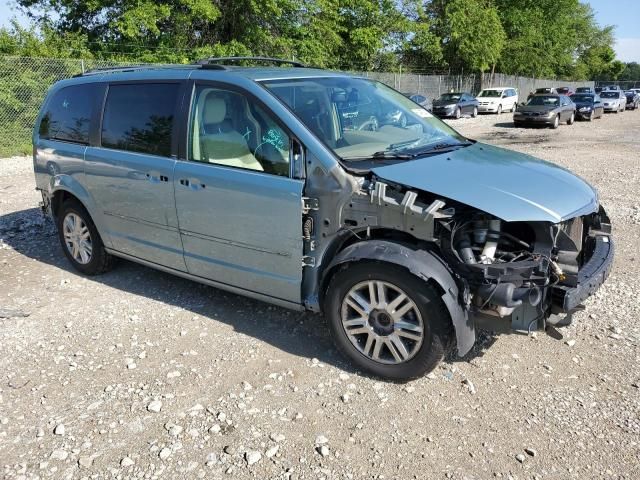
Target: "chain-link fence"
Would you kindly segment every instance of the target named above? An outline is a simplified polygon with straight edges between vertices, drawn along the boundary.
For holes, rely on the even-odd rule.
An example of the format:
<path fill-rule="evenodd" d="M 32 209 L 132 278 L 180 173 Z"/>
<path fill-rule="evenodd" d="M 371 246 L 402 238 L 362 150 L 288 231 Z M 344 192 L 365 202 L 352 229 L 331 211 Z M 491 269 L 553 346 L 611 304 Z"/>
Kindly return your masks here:
<path fill-rule="evenodd" d="M 568 82 L 559 80 L 541 79 L 499 74 L 435 75 L 365 72 L 361 74 L 386 84 L 404 93 L 418 93 L 426 96 L 431 99 L 438 98 L 441 94 L 453 91 L 470 93 L 476 95 L 484 88 L 497 87 L 511 87 L 517 89 L 521 99 L 525 100 L 528 94 L 538 88 L 549 87 L 567 87 L 574 91 L 578 87 L 594 87 L 595 83 L 591 81 L 575 82 Z"/>
<path fill-rule="evenodd" d="M 92 60 L 35 58 L 26 57 L 0 56 L 0 158 L 16 154 L 24 154 L 31 151 L 31 137 L 34 121 L 47 91 L 56 81 L 71 77 L 89 69 L 123 65 L 111 62 Z"/>
<path fill-rule="evenodd" d="M 614 86 L 618 86 L 620 89 L 625 90 L 640 88 L 640 80 L 626 80 L 622 81 L 612 80 L 603 80 L 601 81 L 596 81 L 596 86 L 604 88 Z"/>
<path fill-rule="evenodd" d="M 56 81 L 79 74 L 89 69 L 131 65 L 122 63 L 92 60 L 70 59 L 58 59 L 0 56 L 0 158 L 16 154 L 25 154 L 31 151 L 31 135 L 35 118 L 48 89 Z M 522 100 L 528 93 L 540 87 L 565 86 L 574 89 L 578 86 L 593 86 L 594 82 L 566 82 L 495 74 L 475 75 L 434 75 L 394 73 L 365 72 L 361 75 L 380 81 L 404 93 L 421 94 L 431 99 L 437 98 L 443 93 L 454 90 L 476 94 L 483 88 L 504 86 L 518 89 Z"/>

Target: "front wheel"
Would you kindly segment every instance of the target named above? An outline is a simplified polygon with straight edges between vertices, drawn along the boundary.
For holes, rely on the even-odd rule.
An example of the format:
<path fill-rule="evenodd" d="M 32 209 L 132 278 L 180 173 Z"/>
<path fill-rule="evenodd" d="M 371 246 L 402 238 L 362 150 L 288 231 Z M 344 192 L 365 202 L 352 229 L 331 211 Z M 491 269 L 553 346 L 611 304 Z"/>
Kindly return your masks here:
<path fill-rule="evenodd" d="M 472 117 L 475 118 L 478 116 L 478 108 L 476 107 L 473 108 Z"/>
<path fill-rule="evenodd" d="M 362 262 L 345 266 L 332 277 L 325 299 L 325 314 L 338 349 L 360 368 L 374 375 L 397 381 L 404 381 L 419 377 L 433 370 L 443 358 L 451 342 L 452 332 L 450 316 L 435 287 L 415 277 L 399 266 L 381 262 Z"/>
<path fill-rule="evenodd" d="M 75 269 L 86 275 L 96 275 L 108 271 L 111 267 L 113 257 L 106 252 L 100 236 L 91 218 L 86 210 L 79 202 L 72 200 L 64 203 L 57 217 L 57 224 L 59 239 L 65 255 Z"/>
<path fill-rule="evenodd" d="M 559 114 L 557 114 L 554 119 L 554 121 L 552 125 L 552 129 L 557 129 L 559 126 L 560 121 L 560 117 Z"/>
<path fill-rule="evenodd" d="M 567 121 L 567 125 L 572 125 L 574 123 L 575 119 L 575 112 L 572 112 L 571 116 L 570 117 Z"/>
<path fill-rule="evenodd" d="M 455 113 L 454 115 L 456 119 L 460 119 L 461 117 L 461 110 L 458 106 L 458 108 L 456 108 Z"/>
<path fill-rule="evenodd" d="M 502 112 L 502 105 L 499 105 L 497 109 L 497 115 L 500 115 Z"/>

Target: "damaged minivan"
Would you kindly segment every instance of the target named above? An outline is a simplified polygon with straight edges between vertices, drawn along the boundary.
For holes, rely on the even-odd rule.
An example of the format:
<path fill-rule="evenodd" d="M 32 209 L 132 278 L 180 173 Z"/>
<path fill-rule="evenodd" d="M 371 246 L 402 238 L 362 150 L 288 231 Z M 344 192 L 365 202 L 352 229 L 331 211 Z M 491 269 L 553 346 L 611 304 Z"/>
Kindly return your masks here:
<path fill-rule="evenodd" d="M 305 67 L 301 64 L 273 59 L 241 59 L 278 66 L 252 67 L 234 66 L 238 58 L 207 59 L 194 65 L 150 66 L 91 71 L 53 85 L 43 105 L 33 134 L 36 183 L 42 193 L 44 210 L 55 219 L 63 252 L 77 270 L 90 276 L 107 271 L 118 256 L 199 282 L 281 306 L 324 314 L 337 346 L 358 368 L 387 379 L 406 380 L 429 373 L 452 347 L 463 357 L 474 345 L 477 330 L 529 332 L 570 323 L 572 315 L 609 275 L 614 255 L 610 221 L 592 186 L 563 168 L 532 157 L 467 139 L 410 99 L 383 84 L 365 78 Z"/>

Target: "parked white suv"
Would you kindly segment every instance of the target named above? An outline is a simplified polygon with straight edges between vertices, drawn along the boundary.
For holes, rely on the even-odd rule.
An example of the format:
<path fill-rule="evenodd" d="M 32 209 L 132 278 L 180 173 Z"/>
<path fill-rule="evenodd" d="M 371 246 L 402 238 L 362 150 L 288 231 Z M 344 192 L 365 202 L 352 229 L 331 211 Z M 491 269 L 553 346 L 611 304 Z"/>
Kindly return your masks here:
<path fill-rule="evenodd" d="M 505 111 L 514 111 L 518 103 L 518 94 L 517 89 L 509 87 L 503 87 L 499 88 L 494 88 L 484 89 L 478 94 L 477 98 L 479 102 L 478 111 L 481 113 L 495 113 L 499 114 Z"/>

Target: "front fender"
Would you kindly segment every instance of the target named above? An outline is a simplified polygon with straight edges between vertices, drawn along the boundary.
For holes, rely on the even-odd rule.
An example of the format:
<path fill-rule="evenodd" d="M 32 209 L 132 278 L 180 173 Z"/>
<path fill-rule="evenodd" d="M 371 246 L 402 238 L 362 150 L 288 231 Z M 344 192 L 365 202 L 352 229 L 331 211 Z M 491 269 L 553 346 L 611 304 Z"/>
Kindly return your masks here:
<path fill-rule="evenodd" d="M 414 275 L 426 281 L 433 280 L 443 289 L 442 299 L 450 314 L 456 335 L 458 356 L 464 356 L 472 348 L 475 342 L 475 327 L 461 298 L 461 292 L 451 272 L 442 259 L 430 251 L 417 249 L 404 245 L 392 242 L 380 240 L 368 240 L 351 245 L 340 252 L 332 261 L 325 271 L 325 278 L 336 267 L 345 263 L 366 260 L 373 260 L 391 263 L 401 266 L 409 271 Z"/>

